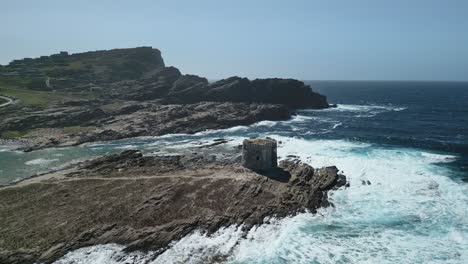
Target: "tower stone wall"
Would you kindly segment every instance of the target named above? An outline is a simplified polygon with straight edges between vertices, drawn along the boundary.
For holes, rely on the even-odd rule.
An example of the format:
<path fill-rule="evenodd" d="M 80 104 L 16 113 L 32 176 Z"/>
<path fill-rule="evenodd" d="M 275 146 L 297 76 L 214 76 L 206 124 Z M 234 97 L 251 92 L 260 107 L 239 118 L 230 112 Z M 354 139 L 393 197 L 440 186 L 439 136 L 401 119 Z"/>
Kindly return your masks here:
<path fill-rule="evenodd" d="M 273 169 L 277 167 L 277 142 L 273 139 L 268 138 L 264 139 L 245 139 L 243 142 L 242 161 L 242 165 L 245 167 L 259 172 L 266 171 Z"/>

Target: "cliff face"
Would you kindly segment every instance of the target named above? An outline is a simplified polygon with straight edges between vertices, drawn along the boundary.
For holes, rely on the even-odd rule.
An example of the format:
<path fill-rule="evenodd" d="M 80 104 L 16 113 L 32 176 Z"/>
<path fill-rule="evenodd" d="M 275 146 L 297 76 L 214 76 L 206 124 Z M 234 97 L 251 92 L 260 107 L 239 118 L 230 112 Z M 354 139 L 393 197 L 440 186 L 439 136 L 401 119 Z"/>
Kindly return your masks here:
<path fill-rule="evenodd" d="M 15 77 L 24 79 L 31 83 L 30 88 L 40 90 L 54 90 L 61 91 L 88 92 L 94 88 L 114 82 L 124 80 L 141 78 L 144 73 L 156 69 L 165 67 L 160 51 L 149 47 L 137 47 L 139 48 L 121 49 L 117 49 L 106 51 L 95 51 L 70 55 L 66 52 L 63 52 L 49 56 L 43 56 L 34 59 L 28 58 L 20 60 L 14 60 L 0 71 L 0 77 Z M 44 86 L 34 84 L 46 79 L 49 78 L 49 86 Z"/>
<path fill-rule="evenodd" d="M 0 78 L 15 76 L 29 80 L 31 88 L 37 89 L 78 92 L 98 94 L 102 99 L 119 99 L 144 101 L 148 100 L 161 99 L 169 103 L 194 103 L 202 101 L 235 102 L 253 102 L 282 104 L 292 108 L 328 108 L 326 97 L 312 91 L 310 87 L 300 81 L 292 79 L 257 79 L 252 81 L 245 78 L 233 77 L 210 83 L 204 78 L 193 75 L 182 75 L 176 67 L 166 67 L 159 50 L 148 47 L 135 48 L 88 52 L 69 55 L 66 51 L 59 54 L 32 59 L 15 60 L 0 70 Z M 47 85 L 38 85 L 43 84 L 48 80 Z"/>
<path fill-rule="evenodd" d="M 190 86 L 182 90 L 171 90 L 169 97 L 174 100 L 178 100 L 182 102 L 193 102 L 206 100 L 209 101 L 214 101 L 247 102 L 257 102 L 277 104 L 282 104 L 294 108 L 328 108 L 326 97 L 312 91 L 311 87 L 298 80 L 290 79 L 280 79 L 276 78 L 268 79 L 256 79 L 251 81 L 246 78 L 235 77 L 221 80 L 207 85 L 204 80 L 200 80 L 196 85 Z"/>

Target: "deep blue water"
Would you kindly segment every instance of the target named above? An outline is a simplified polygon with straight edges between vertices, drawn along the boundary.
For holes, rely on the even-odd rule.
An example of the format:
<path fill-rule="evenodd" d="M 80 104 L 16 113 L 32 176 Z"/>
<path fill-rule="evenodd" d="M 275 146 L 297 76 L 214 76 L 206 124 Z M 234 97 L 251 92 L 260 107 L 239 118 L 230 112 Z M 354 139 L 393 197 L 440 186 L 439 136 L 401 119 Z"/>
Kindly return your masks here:
<path fill-rule="evenodd" d="M 393 111 L 380 114 L 370 118 L 362 119 L 358 123 L 346 124 L 342 130 L 337 131 L 337 137 L 348 138 L 360 138 L 367 140 L 395 144 L 457 152 L 468 154 L 468 83 L 443 82 L 346 82 L 316 81 L 311 83 L 315 90 L 327 95 L 330 102 L 341 104 L 374 105 L 397 107 L 405 107 L 404 111 Z"/>
<path fill-rule="evenodd" d="M 375 115 L 362 115 L 366 118 L 357 118 L 354 112 L 345 113 L 336 111 L 320 113 L 320 116 L 327 117 L 342 122 L 342 126 L 338 129 L 324 135 L 325 138 L 345 139 L 408 147 L 419 148 L 454 153 L 459 157 L 452 163 L 454 169 L 458 170 L 464 174 L 468 173 L 468 82 L 410 82 L 358 81 L 307 81 L 315 90 L 326 95 L 330 103 L 344 104 L 349 105 L 377 106 L 374 110 Z M 387 107 L 398 111 L 385 111 L 379 107 Z"/>

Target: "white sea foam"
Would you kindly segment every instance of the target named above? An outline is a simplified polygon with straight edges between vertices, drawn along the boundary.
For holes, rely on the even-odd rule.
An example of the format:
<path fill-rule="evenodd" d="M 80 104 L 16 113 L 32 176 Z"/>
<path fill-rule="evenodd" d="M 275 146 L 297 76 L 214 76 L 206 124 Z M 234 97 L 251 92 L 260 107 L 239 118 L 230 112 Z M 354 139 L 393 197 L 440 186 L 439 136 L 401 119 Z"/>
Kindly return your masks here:
<path fill-rule="evenodd" d="M 390 105 L 364 105 L 344 104 L 339 104 L 337 107 L 318 110 L 314 110 L 310 109 L 306 110 L 301 110 L 301 112 L 315 112 L 319 111 L 332 112 L 350 112 L 358 114 L 356 117 L 371 117 L 381 113 L 390 111 L 399 112 L 407 109 L 407 107 L 398 106 Z"/>
<path fill-rule="evenodd" d="M 263 126 L 268 127 L 272 127 L 278 123 L 278 121 L 271 121 L 265 120 L 267 121 L 261 121 L 251 126 L 255 127 L 259 127 Z"/>
<path fill-rule="evenodd" d="M 376 110 L 397 111 L 402 111 L 408 109 L 405 107 L 396 106 L 388 105 L 359 105 L 345 104 L 341 104 L 337 106 L 339 107 L 326 109 L 326 110 L 333 111 L 341 111 L 362 112 L 367 112 Z"/>
<path fill-rule="evenodd" d="M 432 153 L 426 152 L 421 152 L 421 156 L 425 158 L 428 162 L 435 163 L 448 163 L 453 161 L 458 157 L 451 155 L 445 155 Z"/>
<path fill-rule="evenodd" d="M 244 131 L 248 129 L 248 127 L 246 126 L 236 126 L 230 128 L 222 129 L 208 130 L 200 132 L 194 134 L 194 136 L 208 136 L 212 134 L 216 134 L 222 132 L 235 132 Z"/>
<path fill-rule="evenodd" d="M 202 233 L 197 231 L 192 234 L 172 243 L 169 249 L 154 259 L 154 252 L 142 252 L 124 253 L 124 246 L 113 244 L 101 245 L 83 248 L 69 253 L 59 260 L 54 264 L 80 264 L 101 263 L 112 264 L 135 263 L 161 264 L 170 263 L 212 263 L 216 258 L 230 255 L 237 242 L 241 239 L 242 234 L 241 227 L 228 227 L 220 230 L 209 237 Z"/>
<path fill-rule="evenodd" d="M 36 159 L 30 160 L 26 162 L 25 161 L 25 165 L 30 165 L 28 166 L 37 165 L 46 165 L 59 160 L 60 159 L 47 159 L 40 158 Z"/>
<path fill-rule="evenodd" d="M 392 148 L 382 148 L 375 145 L 338 140 L 308 140 L 272 135 L 268 135 L 283 142 L 278 149 L 278 156 L 295 155 L 315 166 L 337 165 L 347 176 L 351 184 L 349 188 L 332 192 L 329 198 L 335 203 L 335 208 L 322 209 L 315 215 L 306 213 L 276 221 L 256 228 L 243 237 L 239 228 L 231 227 L 222 230 L 211 237 L 207 237 L 197 232 L 173 243 L 170 249 L 150 263 L 205 263 L 213 256 L 228 256 L 227 263 L 468 263 L 468 187 L 454 182 L 448 176 L 450 171 L 435 164 L 455 157 L 450 155 L 437 154 L 414 149 Z M 121 246 L 105 245 L 71 252 L 58 263 L 123 263 L 127 260 L 133 263 L 143 263 L 151 259 L 152 253 L 138 253 L 123 255 Z M 238 144 L 243 138 L 238 137 L 226 144 Z M 371 181 L 371 185 L 363 185 L 362 181 Z"/>
<path fill-rule="evenodd" d="M 20 145 L 10 144 L 6 144 L 8 145 L 0 145 L 0 152 L 23 152 L 21 151 L 14 150 L 20 147 Z"/>
<path fill-rule="evenodd" d="M 342 125 L 342 123 L 340 122 L 336 123 L 335 123 L 332 128 L 332 129 L 336 129 L 338 127 Z"/>
<path fill-rule="evenodd" d="M 317 117 L 302 115 L 298 114 L 294 116 L 291 118 L 292 119 L 284 122 L 292 123 L 296 122 L 300 123 L 305 122 L 309 120 L 313 120 L 318 118 Z"/>
<path fill-rule="evenodd" d="M 192 139 L 185 139 L 173 141 L 169 140 L 161 140 L 161 138 L 155 138 L 156 140 L 155 142 L 147 143 L 145 146 L 149 147 L 164 146 L 172 145 L 177 144 L 179 145 L 184 144 L 188 144 L 194 140 Z M 165 138 L 167 138 L 166 136 Z"/>
<path fill-rule="evenodd" d="M 210 129 L 192 134 L 186 134 L 182 133 L 174 134 L 167 134 L 160 136 L 152 137 L 150 138 L 163 139 L 169 138 L 184 137 L 192 137 L 209 136 L 213 134 L 224 133 L 236 132 L 243 131 L 247 130 L 250 127 L 246 126 L 236 126 L 232 127 L 223 129 Z M 253 126 L 273 126 L 274 124 L 270 122 L 275 122 L 273 121 L 261 121 L 250 125 Z"/>
<path fill-rule="evenodd" d="M 243 232 L 241 231 L 242 227 L 228 227 L 220 230 L 213 235 L 209 237 L 202 233 L 196 232 L 172 244 L 169 250 L 166 251 L 150 264 L 179 263 L 213 263 L 216 258 L 229 256 L 239 240 L 241 239 Z"/>
<path fill-rule="evenodd" d="M 146 263 L 149 259 L 149 255 L 138 252 L 130 253 L 126 253 L 123 251 L 124 247 L 119 245 L 113 244 L 109 244 L 105 245 L 101 245 L 79 249 L 75 251 L 69 253 L 59 260 L 53 263 L 58 264 L 112 264 L 135 263 Z"/>
<path fill-rule="evenodd" d="M 117 149 L 121 149 L 125 150 L 129 149 L 133 149 L 137 147 L 136 145 L 128 144 L 126 145 L 125 145 L 114 147 Z"/>

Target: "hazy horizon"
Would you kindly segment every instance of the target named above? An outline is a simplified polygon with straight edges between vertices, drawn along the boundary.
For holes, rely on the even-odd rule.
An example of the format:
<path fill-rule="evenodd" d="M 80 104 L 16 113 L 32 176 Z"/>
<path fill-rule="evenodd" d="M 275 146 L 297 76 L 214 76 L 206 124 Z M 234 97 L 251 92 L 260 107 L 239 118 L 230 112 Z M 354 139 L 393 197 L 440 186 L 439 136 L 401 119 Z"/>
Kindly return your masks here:
<path fill-rule="evenodd" d="M 0 13 L 4 21 L 0 38 L 2 49 L 0 53 L 0 64 L 4 65 L 15 59 L 48 55 L 62 51 L 73 53 L 118 48 L 149 46 L 160 49 L 167 65 L 177 67 L 185 74 L 194 74 L 213 79 L 220 79 L 236 75 L 252 79 L 270 77 L 293 78 L 304 80 L 371 81 L 468 81 L 468 15 L 468 1 L 415 0 L 410 2 L 401 0 L 391 1 L 360 0 L 356 1 L 287 1 L 249 1 L 221 2 L 212 0 L 194 1 L 89 1 L 60 1 L 56 0 L 34 1 L 20 0 L 3 3 Z"/>

